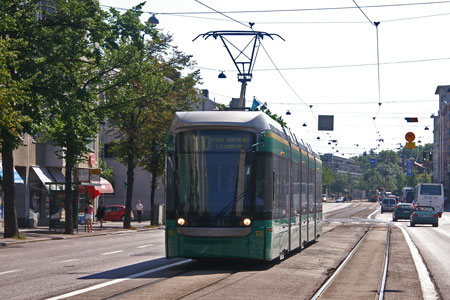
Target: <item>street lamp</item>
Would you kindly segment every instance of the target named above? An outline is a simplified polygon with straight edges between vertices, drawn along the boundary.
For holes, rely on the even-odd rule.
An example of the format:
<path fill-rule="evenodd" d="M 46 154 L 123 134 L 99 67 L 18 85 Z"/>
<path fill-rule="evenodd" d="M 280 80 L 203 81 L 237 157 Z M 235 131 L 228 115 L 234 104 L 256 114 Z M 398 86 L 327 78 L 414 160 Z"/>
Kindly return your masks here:
<path fill-rule="evenodd" d="M 151 24 L 155 24 L 155 25 L 159 24 L 159 20 L 155 17 L 155 14 L 152 14 L 152 15 L 148 20 L 147 22 Z"/>

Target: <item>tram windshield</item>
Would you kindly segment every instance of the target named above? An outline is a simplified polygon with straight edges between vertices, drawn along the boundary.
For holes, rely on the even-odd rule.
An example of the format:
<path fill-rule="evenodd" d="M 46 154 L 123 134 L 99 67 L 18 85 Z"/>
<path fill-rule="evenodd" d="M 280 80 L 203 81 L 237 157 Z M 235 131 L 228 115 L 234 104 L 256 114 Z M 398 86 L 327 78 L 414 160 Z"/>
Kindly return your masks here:
<path fill-rule="evenodd" d="M 175 205 L 175 210 L 178 215 L 188 219 L 188 226 L 216 226 L 221 227 L 240 226 L 244 217 L 249 217 L 252 191 L 251 187 L 252 169 L 253 164 L 252 159 L 251 145 L 255 143 L 255 137 L 253 133 L 243 131 L 209 130 L 199 130 L 180 133 L 177 150 L 178 161 L 177 166 L 178 172 L 178 198 Z"/>

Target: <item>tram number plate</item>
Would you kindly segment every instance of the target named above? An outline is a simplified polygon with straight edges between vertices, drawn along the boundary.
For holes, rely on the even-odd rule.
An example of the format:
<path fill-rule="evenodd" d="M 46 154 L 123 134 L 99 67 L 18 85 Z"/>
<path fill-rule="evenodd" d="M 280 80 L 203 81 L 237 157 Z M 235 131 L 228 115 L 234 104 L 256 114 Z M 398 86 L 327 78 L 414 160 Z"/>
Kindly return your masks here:
<path fill-rule="evenodd" d="M 259 231 L 259 230 L 255 232 L 255 236 L 259 237 L 257 236 L 263 236 L 263 231 Z"/>

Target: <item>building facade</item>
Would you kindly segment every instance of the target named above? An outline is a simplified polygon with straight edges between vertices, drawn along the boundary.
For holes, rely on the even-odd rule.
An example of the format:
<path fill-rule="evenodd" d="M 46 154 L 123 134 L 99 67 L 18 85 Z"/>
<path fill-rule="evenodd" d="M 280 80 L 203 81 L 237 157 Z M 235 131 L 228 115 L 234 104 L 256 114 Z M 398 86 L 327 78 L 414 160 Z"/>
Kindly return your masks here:
<path fill-rule="evenodd" d="M 326 153 L 321 156 L 322 161 L 333 173 L 342 174 L 347 175 L 345 174 L 350 174 L 353 178 L 357 179 L 362 176 L 362 172 L 361 168 L 357 165 L 355 161 L 351 159 L 347 159 L 342 157 L 336 156 L 330 153 Z"/>
<path fill-rule="evenodd" d="M 60 204 L 64 202 L 65 194 L 64 190 L 65 184 L 65 169 L 64 160 L 59 156 L 61 149 L 55 146 L 50 142 L 39 142 L 31 136 L 25 135 L 23 141 L 23 145 L 13 152 L 14 163 L 17 174 L 15 177 L 15 199 L 16 209 L 19 227 L 34 227 L 38 225 L 49 225 L 51 219 L 65 221 L 65 213 Z M 111 185 L 107 182 L 100 182 L 100 176 L 97 159 L 99 151 L 98 144 L 98 140 L 95 136 L 93 140 L 88 146 L 90 152 L 86 153 L 86 161 L 79 164 L 73 171 L 72 181 L 77 192 L 79 214 L 83 213 L 85 202 L 88 200 L 95 202 L 99 194 L 100 187 L 106 188 Z M 0 204 L 3 200 L 2 190 L 0 190 Z"/>
<path fill-rule="evenodd" d="M 450 117 L 450 84 L 445 86 L 438 86 L 436 90 L 435 94 L 439 95 L 439 111 L 437 116 L 434 116 L 434 123 L 433 134 L 434 138 L 433 159 L 433 182 L 442 183 L 446 192 L 450 191 Z"/>

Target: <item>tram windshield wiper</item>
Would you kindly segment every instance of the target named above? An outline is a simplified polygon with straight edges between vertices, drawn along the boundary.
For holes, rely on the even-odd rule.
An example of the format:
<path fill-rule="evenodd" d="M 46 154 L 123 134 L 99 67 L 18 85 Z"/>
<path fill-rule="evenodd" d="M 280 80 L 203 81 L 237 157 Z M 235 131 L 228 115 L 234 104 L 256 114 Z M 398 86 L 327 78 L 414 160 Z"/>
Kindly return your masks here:
<path fill-rule="evenodd" d="M 213 223 L 217 223 L 221 217 L 223 217 L 227 211 L 228 212 L 231 208 L 235 207 L 236 204 L 243 199 L 244 199 L 245 193 L 246 192 L 243 192 L 231 201 L 224 206 L 217 214 L 213 219 L 214 220 Z"/>

